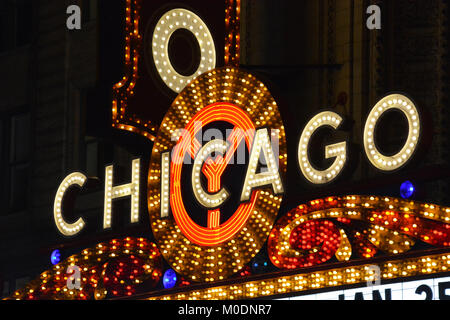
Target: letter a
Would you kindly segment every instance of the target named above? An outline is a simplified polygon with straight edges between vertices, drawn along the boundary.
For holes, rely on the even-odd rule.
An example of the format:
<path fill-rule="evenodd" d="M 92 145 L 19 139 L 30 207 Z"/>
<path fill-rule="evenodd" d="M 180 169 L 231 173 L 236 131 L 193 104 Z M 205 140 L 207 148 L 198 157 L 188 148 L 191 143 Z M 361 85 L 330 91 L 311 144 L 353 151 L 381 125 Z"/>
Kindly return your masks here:
<path fill-rule="evenodd" d="M 75 29 L 80 30 L 81 28 L 81 10 L 79 6 L 75 5 L 70 5 L 67 9 L 66 13 L 70 15 L 67 19 L 66 24 L 66 25 L 69 30 L 73 30 Z"/>
<path fill-rule="evenodd" d="M 372 5 L 367 8 L 367 9 L 366 13 L 371 15 L 367 20 L 367 21 L 366 25 L 369 30 L 380 29 L 381 29 L 381 10 L 379 6 L 377 5 Z"/>
<path fill-rule="evenodd" d="M 278 163 L 273 151 L 267 129 L 261 129 L 256 132 L 252 149 L 250 154 L 250 158 L 248 167 L 241 196 L 241 202 L 250 200 L 250 194 L 253 188 L 255 188 L 267 185 L 271 185 L 275 194 L 279 194 L 284 192 L 282 185 L 281 178 L 278 169 Z M 264 158 L 267 165 L 267 171 L 258 173 L 256 172 L 261 152 L 263 152 Z"/>

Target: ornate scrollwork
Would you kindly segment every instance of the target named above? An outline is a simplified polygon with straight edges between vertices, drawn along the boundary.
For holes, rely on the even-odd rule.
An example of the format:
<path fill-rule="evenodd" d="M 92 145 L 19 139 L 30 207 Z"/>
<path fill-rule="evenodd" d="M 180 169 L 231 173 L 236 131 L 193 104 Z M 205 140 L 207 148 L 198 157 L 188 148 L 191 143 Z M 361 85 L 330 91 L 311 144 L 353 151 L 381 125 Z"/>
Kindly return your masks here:
<path fill-rule="evenodd" d="M 435 205 L 388 197 L 364 196 L 347 196 L 345 197 L 330 197 L 314 201 L 301 205 L 290 211 L 277 222 L 269 237 L 268 249 L 270 258 L 273 264 L 282 269 L 289 269 L 313 266 L 329 261 L 335 256 L 338 261 L 347 261 L 353 256 L 364 258 L 371 258 L 378 254 L 385 254 L 394 255 L 408 251 L 419 241 L 435 247 L 450 247 L 450 208 L 446 208 Z"/>
<path fill-rule="evenodd" d="M 129 296 L 138 292 L 142 286 L 146 289 L 153 288 L 157 285 L 162 275 L 162 262 L 161 255 L 156 245 L 143 238 L 127 238 L 119 240 L 112 240 L 106 243 L 100 243 L 92 248 L 85 249 L 80 253 L 72 256 L 43 273 L 25 287 L 15 292 L 9 299 L 28 300 L 48 300 L 52 299 L 59 300 L 87 300 Z M 72 275 L 65 273 L 69 266 L 77 266 L 80 271 L 80 287 L 71 289 L 67 285 Z"/>

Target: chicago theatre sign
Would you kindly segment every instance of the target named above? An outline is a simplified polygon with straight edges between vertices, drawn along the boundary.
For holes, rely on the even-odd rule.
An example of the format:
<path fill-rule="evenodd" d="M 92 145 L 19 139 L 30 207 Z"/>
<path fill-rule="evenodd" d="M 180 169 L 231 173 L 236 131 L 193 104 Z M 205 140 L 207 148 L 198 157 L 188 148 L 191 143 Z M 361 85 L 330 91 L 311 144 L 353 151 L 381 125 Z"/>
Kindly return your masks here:
<path fill-rule="evenodd" d="M 150 279 L 155 289 L 162 274 L 162 258 L 183 278 L 183 286 L 172 292 L 156 291 L 148 297 L 235 299 L 300 293 L 307 290 L 333 288 L 365 283 L 373 276 L 372 264 L 380 267 L 382 280 L 424 276 L 445 273 L 450 261 L 450 252 L 444 248 L 450 246 L 450 208 L 391 197 L 370 195 L 331 196 L 299 205 L 287 213 L 280 211 L 286 187 L 284 183 L 287 172 L 287 146 L 285 132 L 278 105 L 265 83 L 239 66 L 239 0 L 226 0 L 220 12 L 204 13 L 215 18 L 209 22 L 201 14 L 199 1 L 185 1 L 189 5 L 157 8 L 154 1 L 126 0 L 125 75 L 113 88 L 112 123 L 115 128 L 139 134 L 151 140 L 153 144 L 146 186 L 148 212 L 155 244 L 143 239 L 128 238 L 100 244 L 68 259 L 42 275 L 24 290 L 17 292 L 15 297 L 24 298 L 37 297 L 99 298 L 135 294 L 137 285 Z M 392 172 L 407 166 L 420 145 L 423 133 L 421 116 L 415 103 L 405 94 L 388 94 L 373 106 L 365 121 L 362 148 L 371 166 L 383 172 Z M 303 129 L 296 145 L 296 167 L 307 182 L 318 186 L 333 183 L 342 173 L 348 162 L 350 149 L 346 140 L 325 146 L 325 158 L 330 159 L 328 168 L 319 169 L 310 162 L 311 140 L 315 132 L 324 127 L 338 131 L 345 118 L 334 111 L 324 111 L 313 116 Z M 114 198 L 131 197 L 130 223 L 138 222 L 141 211 L 139 195 L 145 181 L 140 181 L 141 159 L 132 162 L 132 182 L 116 187 L 113 182 L 113 166 L 106 167 L 103 228 L 111 228 Z M 401 112 L 407 120 L 408 135 L 399 151 L 391 155 L 384 155 L 375 142 L 376 128 L 382 116 L 392 109 Z M 76 185 L 83 187 L 90 179 L 81 173 L 73 173 L 63 180 L 55 198 L 54 217 L 59 231 L 65 236 L 75 236 L 86 226 L 83 217 L 70 224 L 64 217 L 64 199 Z M 198 43 L 198 62 L 190 74 L 178 72 L 170 58 L 170 43 L 179 31 L 188 32 Z M 260 280 L 249 277 L 246 281 L 232 282 L 236 274 L 249 275 L 247 265 L 263 247 L 273 266 L 280 270 Z M 72 264 L 78 265 L 87 273 L 95 270 L 103 277 L 85 276 L 83 290 L 65 290 L 55 273 Z M 160 101 L 166 99 L 168 110 L 157 125 L 141 111 L 143 99 L 151 88 Z M 130 256 L 142 265 L 122 280 L 107 275 L 117 269 L 111 259 L 121 259 L 122 267 Z M 408 256 L 410 249 L 418 242 L 429 245 L 430 252 Z M 47 291 L 50 277 L 58 291 Z M 330 263 L 330 268 L 313 269 L 316 265 Z M 194 284 L 199 282 L 210 284 L 199 289 Z M 153 104 L 146 99 L 148 108 Z"/>

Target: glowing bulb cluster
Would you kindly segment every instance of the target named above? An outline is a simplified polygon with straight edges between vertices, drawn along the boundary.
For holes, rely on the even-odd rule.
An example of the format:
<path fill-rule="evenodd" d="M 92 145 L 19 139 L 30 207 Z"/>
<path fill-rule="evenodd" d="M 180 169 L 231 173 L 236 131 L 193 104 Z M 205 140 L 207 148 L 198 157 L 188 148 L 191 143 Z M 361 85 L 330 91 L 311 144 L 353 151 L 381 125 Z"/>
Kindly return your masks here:
<path fill-rule="evenodd" d="M 226 0 L 225 19 L 225 32 L 226 36 L 225 41 L 225 65 L 232 65 L 238 67 L 240 58 L 240 20 L 241 4 L 241 0 Z"/>
<path fill-rule="evenodd" d="M 140 54 L 142 46 L 142 37 L 139 30 L 140 20 L 141 0 L 126 0 L 125 11 L 124 36 L 125 34 L 124 55 L 124 75 L 120 81 L 113 86 L 112 113 L 112 127 L 118 129 L 137 133 L 154 142 L 157 126 L 150 121 L 146 121 L 137 117 L 135 114 L 131 114 L 128 109 L 128 100 L 135 94 L 134 90 L 138 81 Z"/>
<path fill-rule="evenodd" d="M 179 8 L 168 11 L 161 17 L 156 26 L 153 34 L 152 43 L 152 50 L 155 66 L 163 82 L 172 90 L 178 93 L 196 77 L 207 71 L 215 68 L 216 62 L 216 56 L 214 40 L 207 26 L 199 16 L 188 10 Z M 185 29 L 191 32 L 195 37 L 199 44 L 201 57 L 198 69 L 191 76 L 184 76 L 178 73 L 174 68 L 169 57 L 169 41 L 172 34 L 178 29 Z"/>
<path fill-rule="evenodd" d="M 351 258 L 352 252 L 352 247 L 350 242 L 346 233 L 343 229 L 339 229 L 340 233 L 340 240 L 341 238 L 340 244 L 337 250 L 335 255 L 338 261 L 347 261 Z"/>
<path fill-rule="evenodd" d="M 229 284 L 223 283 L 212 284 L 203 288 L 187 288 L 183 292 L 169 293 L 162 292 L 150 294 L 147 299 L 152 300 L 238 300 L 261 298 L 269 298 L 281 295 L 300 293 L 310 290 L 324 289 L 350 285 L 365 284 L 374 279 L 373 264 L 350 264 L 344 261 L 345 267 L 341 264 L 337 267 L 315 271 L 308 269 L 302 269 L 297 272 L 290 270 L 283 274 L 263 279 L 255 279 L 251 277 L 245 280 Z M 441 272 L 447 272 L 450 267 L 450 254 L 446 253 L 425 255 L 418 257 L 414 256 L 402 259 L 393 259 L 375 263 L 380 269 L 381 280 L 386 280 L 398 278 L 425 276 Z"/>
<path fill-rule="evenodd" d="M 143 289 L 155 288 L 162 276 L 162 262 L 161 255 L 156 245 L 143 238 L 132 238 L 128 237 L 124 239 L 115 239 L 98 244 L 94 247 L 85 249 L 54 266 L 29 283 L 23 288 L 15 292 L 9 299 L 24 300 L 48 300 L 52 299 L 59 300 L 88 300 L 130 296 L 137 293 Z M 79 288 L 71 288 L 68 284 L 73 276 L 65 271 L 77 266 L 79 270 Z"/>
<path fill-rule="evenodd" d="M 430 204 L 426 204 L 394 198 L 369 196 L 347 196 L 345 197 L 330 197 L 313 201 L 301 205 L 290 211 L 277 222 L 270 234 L 268 245 L 269 256 L 276 267 L 287 269 L 297 268 L 305 266 L 302 258 L 305 254 L 303 248 L 289 240 L 299 227 L 305 228 L 306 232 L 314 229 L 308 225 L 310 220 L 317 221 L 328 221 L 340 226 L 341 234 L 341 241 L 336 257 L 340 262 L 343 257 L 350 257 L 352 250 L 363 258 L 372 258 L 376 253 L 394 255 L 408 251 L 415 244 L 417 239 L 434 246 L 450 247 L 450 209 Z M 316 232 L 316 236 L 324 241 L 324 247 L 332 245 L 331 236 L 323 237 Z M 315 260 L 316 264 L 323 263 L 331 259 L 333 255 L 328 255 L 328 259 Z M 348 233 L 348 239 L 342 235 Z M 341 243 L 345 239 L 346 244 Z"/>
<path fill-rule="evenodd" d="M 219 153 L 224 155 L 228 147 L 226 141 L 217 139 L 211 141 L 207 143 L 199 150 L 198 154 L 195 158 L 194 162 L 194 166 L 192 172 L 192 184 L 195 196 L 197 201 L 202 205 L 207 208 L 212 208 L 220 206 L 229 196 L 229 194 L 225 188 L 220 189 L 219 191 L 213 194 L 207 193 L 202 186 L 200 180 L 200 176 L 202 169 L 203 165 L 211 153 Z M 218 161 L 222 161 L 224 160 L 221 156 Z M 210 180 L 214 177 L 212 177 L 207 180 Z"/>
<path fill-rule="evenodd" d="M 132 170 L 131 174 L 132 178 L 132 182 L 128 184 L 117 186 L 113 186 L 113 166 L 106 167 L 105 174 L 105 186 L 104 209 L 104 216 L 103 227 L 106 229 L 111 227 L 112 211 L 112 200 L 129 196 L 131 196 L 131 205 L 130 222 L 133 223 L 139 222 L 139 201 L 140 179 L 140 159 L 135 159 L 132 163 Z"/>
<path fill-rule="evenodd" d="M 58 189 L 55 197 L 54 204 L 54 220 L 58 229 L 63 235 L 68 236 L 72 236 L 78 233 L 84 228 L 85 224 L 84 219 L 80 218 L 75 222 L 71 224 L 67 223 L 64 219 L 62 213 L 62 204 L 64 195 L 70 187 L 76 185 L 80 187 L 83 187 L 87 180 L 87 178 L 83 173 L 76 172 L 69 175 L 63 180 Z"/>
<path fill-rule="evenodd" d="M 266 240 L 283 198 L 274 194 L 274 188 L 268 187 L 254 188 L 248 201 L 239 204 L 228 220 L 220 222 L 223 208 L 206 210 L 208 215 L 208 226 L 197 225 L 183 203 L 193 199 L 184 199 L 180 188 L 185 182 L 180 181 L 183 171 L 183 159 L 193 160 L 203 146 L 195 137 L 202 127 L 212 126 L 214 121 L 230 123 L 235 131 L 227 140 L 228 147 L 225 153 L 221 152 L 214 160 L 207 158 L 204 162 L 201 171 L 208 180 L 208 188 L 204 187 L 205 191 L 213 195 L 219 191 L 221 174 L 228 166 L 228 157 L 235 155 L 240 142 L 250 151 L 256 136 L 256 127 L 271 128 L 270 138 L 265 130 L 267 145 L 260 144 L 261 151 L 265 148 L 270 152 L 272 142 L 279 140 L 279 149 L 276 155 L 274 150 L 266 159 L 266 165 L 272 165 L 281 176 L 285 174 L 287 163 L 286 140 L 283 124 L 275 101 L 266 86 L 253 75 L 233 67 L 222 67 L 209 71 L 194 79 L 175 99 L 161 124 L 159 133 L 153 148 L 148 178 L 148 205 L 152 230 L 159 244 L 163 255 L 174 270 L 191 281 L 216 281 L 225 279 L 238 272 L 255 256 Z M 163 174 L 162 157 L 163 153 L 170 153 L 170 200 L 161 198 L 163 184 L 161 180 L 168 178 Z M 174 219 L 166 219 L 161 213 L 161 203 L 169 206 Z M 187 179 L 192 180 L 190 171 Z"/>
<path fill-rule="evenodd" d="M 267 129 L 259 129 L 256 133 L 249 161 L 249 168 L 246 175 L 241 196 L 241 201 L 249 200 L 252 189 L 263 186 L 271 184 L 275 194 L 280 194 L 284 192 L 278 168 L 278 162 L 275 158 L 271 143 Z M 256 173 L 261 151 L 263 152 L 265 161 L 266 161 L 267 171 Z"/>
<path fill-rule="evenodd" d="M 325 126 L 329 126 L 336 130 L 341 124 L 343 119 L 336 113 L 328 111 L 325 111 L 317 115 L 310 120 L 303 131 L 299 142 L 298 153 L 298 161 L 303 175 L 311 182 L 315 184 L 322 184 L 327 183 L 335 179 L 339 175 L 343 168 L 347 158 L 346 147 L 346 142 L 343 142 L 326 146 L 325 151 L 325 158 L 336 158 L 332 165 L 327 170 L 317 170 L 310 163 L 308 155 L 308 148 L 309 142 L 314 132 L 321 127 Z"/>
<path fill-rule="evenodd" d="M 170 152 L 162 153 L 161 166 L 161 202 L 160 206 L 161 210 L 161 218 L 165 218 L 169 216 L 169 199 L 170 189 L 169 191 L 170 185 Z"/>
<path fill-rule="evenodd" d="M 339 229 L 330 221 L 325 220 L 323 221 L 307 221 L 295 227 L 289 235 L 288 243 L 291 248 L 296 248 L 296 257 L 290 257 L 292 266 L 299 267 L 304 267 L 316 265 L 328 260 L 337 252 L 341 241 Z"/>
<path fill-rule="evenodd" d="M 416 107 L 412 101 L 403 95 L 397 94 L 393 94 L 381 99 L 374 107 L 371 111 L 366 122 L 364 132 L 364 145 L 367 157 L 372 164 L 378 169 L 386 171 L 393 171 L 403 166 L 412 156 L 418 145 L 421 130 L 420 117 Z M 394 109 L 401 111 L 405 116 L 408 122 L 409 133 L 405 144 L 401 150 L 396 154 L 392 156 L 384 156 L 377 148 L 375 142 L 375 129 L 378 121 L 384 112 Z"/>

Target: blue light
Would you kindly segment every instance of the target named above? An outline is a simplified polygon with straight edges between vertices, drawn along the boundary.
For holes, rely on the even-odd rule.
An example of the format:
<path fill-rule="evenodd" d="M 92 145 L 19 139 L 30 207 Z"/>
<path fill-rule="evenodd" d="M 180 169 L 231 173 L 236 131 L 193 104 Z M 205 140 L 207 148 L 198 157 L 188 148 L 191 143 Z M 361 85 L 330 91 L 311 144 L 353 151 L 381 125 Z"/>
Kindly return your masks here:
<path fill-rule="evenodd" d="M 58 249 L 54 250 L 51 254 L 51 263 L 54 265 L 58 264 L 60 262 L 61 256 L 60 251 Z"/>
<path fill-rule="evenodd" d="M 177 280 L 177 276 L 174 270 L 173 269 L 169 269 L 164 273 L 163 280 L 163 285 L 165 289 L 169 289 L 174 287 L 176 284 Z"/>
<path fill-rule="evenodd" d="M 415 189 L 414 185 L 409 181 L 406 181 L 402 183 L 400 187 L 400 193 L 401 197 L 405 199 L 409 199 L 414 193 Z"/>

